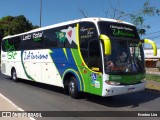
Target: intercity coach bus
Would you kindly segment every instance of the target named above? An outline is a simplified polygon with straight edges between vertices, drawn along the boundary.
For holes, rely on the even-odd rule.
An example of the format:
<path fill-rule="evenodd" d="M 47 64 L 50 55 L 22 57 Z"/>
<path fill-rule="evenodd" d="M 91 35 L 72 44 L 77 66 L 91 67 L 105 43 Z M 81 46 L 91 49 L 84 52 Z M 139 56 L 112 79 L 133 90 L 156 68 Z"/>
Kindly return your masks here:
<path fill-rule="evenodd" d="M 63 87 L 65 91 L 69 93 L 72 98 L 78 98 L 81 92 L 84 92 L 101 96 L 111 96 L 134 92 L 144 90 L 145 86 L 145 67 L 144 58 L 143 43 L 148 43 L 152 45 L 155 56 L 157 51 L 155 43 L 151 40 L 147 39 L 141 40 L 138 34 L 135 26 L 129 23 L 123 21 L 111 19 L 103 18 L 85 18 L 83 19 L 75 20 L 32 30 L 28 32 L 16 35 L 4 37 L 2 41 L 1 60 L 1 72 L 6 75 L 10 76 L 15 81 L 19 80 L 18 78 L 24 79 L 28 80 L 52 85 L 56 86 Z"/>

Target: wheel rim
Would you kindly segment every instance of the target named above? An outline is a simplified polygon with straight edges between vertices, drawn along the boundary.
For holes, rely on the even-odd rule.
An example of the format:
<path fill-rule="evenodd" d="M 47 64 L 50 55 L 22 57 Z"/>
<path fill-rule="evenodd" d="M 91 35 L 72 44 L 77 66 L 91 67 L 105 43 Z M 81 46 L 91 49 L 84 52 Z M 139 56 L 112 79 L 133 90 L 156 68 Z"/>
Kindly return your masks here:
<path fill-rule="evenodd" d="M 74 93 L 75 89 L 75 85 L 73 81 L 70 81 L 69 86 L 69 91 L 70 93 Z"/>
<path fill-rule="evenodd" d="M 17 72 L 13 71 L 12 76 L 13 80 L 16 80 L 16 73 Z"/>

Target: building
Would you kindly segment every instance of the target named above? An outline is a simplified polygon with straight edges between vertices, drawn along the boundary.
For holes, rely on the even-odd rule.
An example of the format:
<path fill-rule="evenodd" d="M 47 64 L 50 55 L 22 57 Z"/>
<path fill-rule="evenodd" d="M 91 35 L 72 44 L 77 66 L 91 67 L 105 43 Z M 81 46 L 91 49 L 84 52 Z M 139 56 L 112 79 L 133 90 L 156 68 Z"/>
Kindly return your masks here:
<path fill-rule="evenodd" d="M 153 50 L 151 49 L 145 49 L 144 51 L 145 57 L 146 67 L 149 68 L 160 68 L 160 49 L 157 50 L 157 56 L 154 56 L 153 54 Z"/>

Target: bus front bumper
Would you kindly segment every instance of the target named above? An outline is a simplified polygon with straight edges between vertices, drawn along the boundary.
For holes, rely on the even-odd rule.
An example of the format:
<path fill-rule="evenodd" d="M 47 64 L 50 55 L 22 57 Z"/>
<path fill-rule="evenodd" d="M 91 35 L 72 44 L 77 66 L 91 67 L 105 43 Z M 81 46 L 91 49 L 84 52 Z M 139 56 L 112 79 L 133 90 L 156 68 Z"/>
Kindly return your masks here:
<path fill-rule="evenodd" d="M 145 89 L 145 86 L 146 82 L 144 82 L 142 83 L 137 84 L 133 85 L 120 85 L 118 86 L 105 84 L 103 88 L 102 95 L 103 97 L 108 96 L 112 96 L 124 94 L 136 92 L 141 91 Z"/>

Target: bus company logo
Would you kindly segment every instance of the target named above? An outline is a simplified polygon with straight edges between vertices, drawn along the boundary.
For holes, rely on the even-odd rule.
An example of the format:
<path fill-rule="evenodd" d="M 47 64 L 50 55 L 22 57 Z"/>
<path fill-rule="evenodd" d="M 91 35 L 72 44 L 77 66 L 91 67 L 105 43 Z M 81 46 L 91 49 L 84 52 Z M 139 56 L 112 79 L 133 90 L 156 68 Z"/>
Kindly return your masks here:
<path fill-rule="evenodd" d="M 4 44 L 5 50 L 7 51 L 7 55 L 8 59 L 15 59 L 15 57 L 17 54 L 15 50 L 15 47 L 12 43 L 11 45 L 7 39 Z"/>
<path fill-rule="evenodd" d="M 57 37 L 60 41 L 61 42 L 65 42 L 65 41 L 66 37 L 65 39 L 66 33 L 64 32 L 56 32 Z"/>
<path fill-rule="evenodd" d="M 33 38 L 33 39 L 42 38 L 43 34 L 43 32 L 39 32 L 35 33 L 22 36 L 22 40 L 29 40 Z"/>
<path fill-rule="evenodd" d="M 57 36 L 57 37 L 60 41 L 61 42 L 65 42 L 66 41 L 66 37 L 68 41 L 71 45 L 73 41 L 76 45 L 77 44 L 76 41 L 76 27 L 72 28 L 74 27 L 69 26 L 68 29 L 63 29 L 58 32 L 55 32 Z"/>
<path fill-rule="evenodd" d="M 41 60 L 42 59 L 48 59 L 48 54 L 42 54 L 38 52 L 38 53 L 31 52 L 29 51 L 25 51 L 24 54 L 24 60 L 37 59 Z"/>

